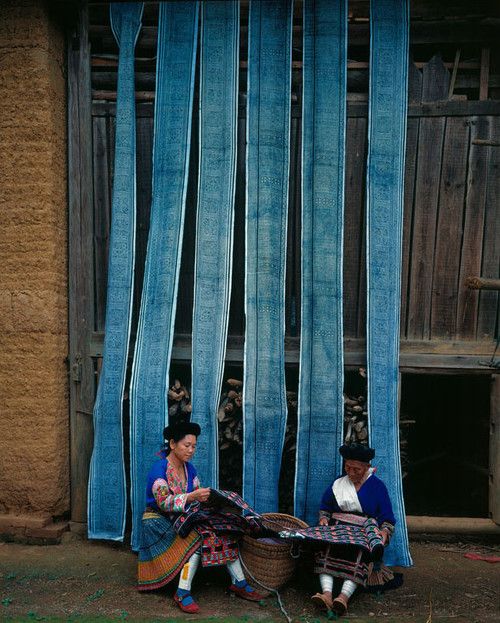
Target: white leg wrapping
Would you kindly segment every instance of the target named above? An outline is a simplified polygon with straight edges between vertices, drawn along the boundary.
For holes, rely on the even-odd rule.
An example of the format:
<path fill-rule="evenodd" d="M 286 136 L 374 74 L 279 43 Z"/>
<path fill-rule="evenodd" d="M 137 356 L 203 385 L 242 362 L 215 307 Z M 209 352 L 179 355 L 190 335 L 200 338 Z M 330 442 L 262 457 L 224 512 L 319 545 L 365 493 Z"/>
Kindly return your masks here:
<path fill-rule="evenodd" d="M 199 565 L 201 559 L 201 555 L 199 552 L 195 552 L 189 559 L 185 564 L 182 569 L 180 574 L 180 578 L 178 587 L 185 590 L 190 591 L 193 578 Z"/>
<path fill-rule="evenodd" d="M 319 573 L 319 577 L 321 588 L 323 593 L 328 592 L 332 593 L 334 582 L 333 578 L 330 574 L 322 573 L 320 575 Z"/>
<path fill-rule="evenodd" d="M 341 590 L 341 593 L 347 597 L 348 600 L 351 596 L 352 596 L 355 591 L 357 587 L 356 583 L 350 580 L 345 580 L 343 583 Z"/>
<path fill-rule="evenodd" d="M 230 575 L 232 579 L 233 583 L 238 582 L 245 580 L 245 576 L 239 559 L 235 560 L 227 563 L 227 568 Z"/>

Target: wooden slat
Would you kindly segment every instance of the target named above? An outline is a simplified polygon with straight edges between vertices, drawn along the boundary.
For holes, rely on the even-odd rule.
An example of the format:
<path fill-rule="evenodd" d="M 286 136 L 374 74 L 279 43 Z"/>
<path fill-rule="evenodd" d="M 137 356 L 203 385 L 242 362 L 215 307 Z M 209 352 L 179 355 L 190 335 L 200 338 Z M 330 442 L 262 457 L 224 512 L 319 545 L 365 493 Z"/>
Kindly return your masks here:
<path fill-rule="evenodd" d="M 491 150 L 486 197 L 481 276 L 496 279 L 500 278 L 500 147 L 492 147 Z M 500 331 L 499 320 L 499 302 L 500 294 L 492 291 L 480 292 L 477 338 L 481 339 L 498 335 Z M 491 138 L 500 141 L 500 118 L 490 118 Z M 481 149 L 488 149 L 486 146 Z"/>
<path fill-rule="evenodd" d="M 132 326 L 136 326 L 140 310 L 141 296 L 148 239 L 150 215 L 152 188 L 152 155 L 153 133 L 153 118 L 138 117 L 136 121 L 136 144 L 137 162 L 136 166 L 137 192 L 136 250 L 134 285 L 134 296 Z"/>
<path fill-rule="evenodd" d="M 299 123 L 297 119 L 291 119 L 290 159 L 289 200 L 287 240 L 286 277 L 285 306 L 285 330 L 287 335 L 297 335 L 299 325 L 297 321 L 297 305 L 296 276 L 300 271 L 300 255 L 297 257 L 297 236 L 300 241 L 300 228 L 297 232 L 297 211 L 300 215 L 301 206 L 300 201 L 300 165 L 299 152 L 300 146 Z"/>
<path fill-rule="evenodd" d="M 431 310 L 431 336 L 437 338 L 455 335 L 456 327 L 458 281 L 462 234 L 467 162 L 467 150 L 469 142 L 469 125 L 466 120 L 455 118 L 447 120 L 443 151 L 442 170 L 440 185 L 438 222 L 436 236 L 436 245 L 434 259 Z"/>
<path fill-rule="evenodd" d="M 500 115 L 500 101 L 488 100 L 484 101 L 447 101 L 425 102 L 418 104 L 410 104 L 408 108 L 408 117 L 459 117 Z M 116 105 L 114 101 L 93 101 L 92 106 L 92 112 L 94 116 L 105 115 L 115 116 Z M 347 114 L 348 118 L 361 117 L 367 117 L 368 103 L 347 101 Z M 154 106 L 152 102 L 139 102 L 136 108 L 137 117 L 148 116 L 153 116 Z M 239 118 L 245 120 L 245 99 L 240 92 Z M 292 104 L 292 117 L 300 118 L 301 113 L 299 104 Z"/>
<path fill-rule="evenodd" d="M 457 312 L 457 337 L 474 339 L 476 335 L 479 297 L 479 292 L 468 288 L 465 283 L 468 276 L 480 276 L 482 253 L 485 210 L 486 188 L 488 176 L 489 160 L 491 148 L 475 145 L 473 141 L 477 138 L 488 138 L 490 134 L 490 126 L 488 117 L 471 118 L 471 144 L 469 148 L 468 167 L 463 240 L 461 256 Z"/>
<path fill-rule="evenodd" d="M 85 3 L 80 5 L 77 27 L 68 36 L 68 175 L 69 207 L 69 341 L 70 363 L 70 451 L 71 519 L 75 522 L 87 522 L 87 492 L 88 472 L 93 440 L 92 414 L 95 392 L 94 366 L 90 354 L 90 340 L 94 324 L 93 298 L 94 294 L 92 245 L 93 233 L 92 177 L 92 130 L 90 84 L 90 59 L 87 33 L 88 15 Z"/>
<path fill-rule="evenodd" d="M 420 120 L 415 118 L 408 119 L 406 145 L 404 195 L 403 233 L 402 248 L 401 291 L 400 336 L 402 337 L 406 336 L 407 328 L 408 305 L 410 281 L 410 259 L 412 256 L 412 228 L 415 186 L 417 154 Z"/>
<path fill-rule="evenodd" d="M 114 150 L 109 143 L 108 128 L 110 119 L 105 117 L 95 117 L 93 121 L 93 158 L 94 232 L 95 298 L 95 330 L 104 330 L 105 318 L 107 275 L 111 205 L 111 172 L 109 166 L 109 157 Z"/>
<path fill-rule="evenodd" d="M 344 335 L 351 337 L 356 337 L 358 333 L 358 305 L 360 273 L 365 271 L 365 266 L 360 264 L 361 260 L 361 247 L 365 229 L 364 218 L 365 187 L 367 124 L 366 119 L 360 118 L 355 118 L 347 120 L 346 143 L 344 230 L 344 245 L 343 260 L 344 276 L 343 280 L 344 330 Z"/>
<path fill-rule="evenodd" d="M 500 525 L 500 375 L 497 375 L 492 378 L 492 382 L 490 400 L 490 427 L 489 450 L 489 510 L 491 518 L 496 524 Z"/>
<path fill-rule="evenodd" d="M 246 126 L 245 119 L 239 118 L 238 123 L 238 136 L 237 165 L 235 203 L 234 236 L 232 282 L 229 325 L 229 334 L 244 335 L 244 290 L 245 268 L 245 194 L 246 172 Z"/>
<path fill-rule="evenodd" d="M 442 118 L 420 119 L 414 198 L 412 239 L 409 272 L 409 294 L 407 298 L 407 338 L 428 339 L 430 335 L 430 313 L 431 291 L 434 250 L 441 168 L 441 155 L 446 121 L 443 117 Z M 449 81 L 449 72 L 444 66 L 440 57 L 435 57 L 423 68 L 422 99 L 426 101 L 440 100 L 447 96 Z"/>
<path fill-rule="evenodd" d="M 481 53 L 481 64 L 479 84 L 479 100 L 484 100 L 488 99 L 489 80 L 490 62 L 490 48 L 482 48 Z"/>

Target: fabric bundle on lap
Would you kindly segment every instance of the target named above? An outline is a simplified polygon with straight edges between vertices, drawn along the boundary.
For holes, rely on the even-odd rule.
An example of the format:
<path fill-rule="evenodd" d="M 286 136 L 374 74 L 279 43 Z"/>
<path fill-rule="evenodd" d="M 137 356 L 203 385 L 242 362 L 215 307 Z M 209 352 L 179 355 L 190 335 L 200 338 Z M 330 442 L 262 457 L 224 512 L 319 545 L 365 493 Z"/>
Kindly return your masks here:
<path fill-rule="evenodd" d="M 368 378 L 368 402 L 370 445 L 377 450 L 377 466 L 390 494 L 397 526 L 384 557 L 386 564 L 408 566 L 412 564 L 409 550 L 403 499 L 399 446 L 398 402 L 400 294 L 404 167 L 406 128 L 408 48 L 408 5 L 406 0 L 373 0 L 371 6 L 371 41 L 367 197 L 367 294 L 368 332 L 367 336 Z"/>
<path fill-rule="evenodd" d="M 129 344 L 132 308 L 135 250 L 136 216 L 136 145 L 135 122 L 134 55 L 135 46 L 141 27 L 143 3 L 118 4 L 112 3 L 110 9 L 111 24 L 119 49 L 115 155 L 112 200 L 104 347 L 103 363 L 94 410 L 94 445 L 90 468 L 88 491 L 88 538 L 123 540 L 125 527 L 127 498 L 124 459 L 122 409 Z"/>
<path fill-rule="evenodd" d="M 328 0 L 304 0 L 303 115 L 302 165 L 302 248 L 301 340 L 296 473 L 295 486 L 295 514 L 311 524 L 316 523 L 318 504 L 325 487 L 342 468 L 337 449 L 342 440 L 343 419 L 342 257 L 346 102 L 347 16 L 347 0 L 336 2 Z"/>
<path fill-rule="evenodd" d="M 153 190 L 147 253 L 137 338 L 132 369 L 130 415 L 131 497 L 133 518 L 132 533 L 132 548 L 138 550 L 142 514 L 145 506 L 145 484 L 150 464 L 162 439 L 162 431 L 167 419 L 168 372 L 172 345 L 188 176 L 198 20 L 198 3 L 186 2 L 160 3 L 157 63 L 153 158 Z"/>
<path fill-rule="evenodd" d="M 218 440 L 217 415 L 223 372 L 230 302 L 236 163 L 239 47 L 239 4 L 235 2 L 214 2 L 202 3 L 202 17 L 200 67 L 200 163 L 197 216 L 192 361 L 192 420 L 200 424 L 203 434 L 198 441 L 196 461 L 201 480 L 206 486 L 216 487 L 218 482 Z"/>
<path fill-rule="evenodd" d="M 278 484 L 287 413 L 285 385 L 284 349 L 285 259 L 286 255 L 289 159 L 291 58 L 293 4 L 291 0 L 274 0 L 270 2 L 251 1 L 250 5 L 249 28 L 247 124 L 246 260 L 245 301 L 246 326 L 245 331 L 243 421 L 244 430 L 243 495 L 258 512 L 278 510 Z M 262 486 L 261 474 L 266 476 L 266 486 Z"/>

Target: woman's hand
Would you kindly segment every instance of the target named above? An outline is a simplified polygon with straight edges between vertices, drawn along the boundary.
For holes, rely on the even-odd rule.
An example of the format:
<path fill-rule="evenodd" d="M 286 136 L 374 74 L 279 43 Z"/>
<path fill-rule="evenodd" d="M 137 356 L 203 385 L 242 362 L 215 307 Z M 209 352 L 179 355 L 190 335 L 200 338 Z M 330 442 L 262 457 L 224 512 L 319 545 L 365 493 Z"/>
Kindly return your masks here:
<path fill-rule="evenodd" d="M 188 503 L 195 501 L 202 502 L 206 502 L 210 495 L 210 488 L 199 488 L 187 494 L 187 498 L 186 499 Z"/>
<path fill-rule="evenodd" d="M 327 517 L 321 517 L 319 521 L 319 525 L 322 526 L 328 526 L 328 522 L 329 524 Z"/>
<path fill-rule="evenodd" d="M 386 529 L 382 529 L 380 532 L 381 537 L 383 545 L 385 546 L 387 544 L 388 538 L 388 532 Z"/>

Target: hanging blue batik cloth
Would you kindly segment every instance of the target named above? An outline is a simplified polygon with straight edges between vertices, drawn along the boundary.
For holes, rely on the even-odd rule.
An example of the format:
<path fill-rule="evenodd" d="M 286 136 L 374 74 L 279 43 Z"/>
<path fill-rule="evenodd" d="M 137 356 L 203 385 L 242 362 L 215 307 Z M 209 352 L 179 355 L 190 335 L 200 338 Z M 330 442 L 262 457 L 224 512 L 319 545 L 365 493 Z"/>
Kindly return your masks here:
<path fill-rule="evenodd" d="M 218 487 L 218 437 L 217 416 L 224 365 L 230 300 L 237 142 L 239 45 L 239 2 L 212 1 L 202 4 L 202 21 L 200 47 L 200 159 L 196 238 L 192 362 L 192 420 L 200 424 L 202 432 L 197 444 L 196 463 L 198 473 L 204 486 Z"/>
<path fill-rule="evenodd" d="M 319 505 L 324 490 L 342 472 L 338 449 L 342 441 L 343 421 L 342 257 L 346 107 L 347 0 L 304 0 L 302 169 L 302 246 L 301 338 L 296 472 L 295 481 L 295 514 L 314 526 L 317 521 Z"/>
<path fill-rule="evenodd" d="M 111 26 L 119 48 L 115 152 L 111 215 L 104 349 L 103 362 L 93 415 L 94 429 L 94 444 L 90 468 L 88 491 L 88 538 L 123 540 L 125 527 L 127 499 L 124 460 L 122 412 L 132 313 L 136 220 L 136 156 L 134 58 L 135 45 L 141 28 L 143 3 L 114 4 L 110 6 Z"/>
<path fill-rule="evenodd" d="M 153 157 L 153 183 L 150 225 L 138 330 L 133 363 L 130 396 L 130 442 L 132 525 L 132 549 L 139 549 L 141 517 L 144 510 L 147 473 L 163 441 L 162 432 L 168 418 L 167 392 L 169 367 L 172 345 L 188 176 L 198 20 L 198 3 L 187 2 L 160 3 L 157 59 Z"/>
<path fill-rule="evenodd" d="M 287 413 L 285 383 L 284 332 L 285 271 L 287 224 L 290 118 L 291 56 L 293 2 L 289 0 L 275 0 L 271 2 L 252 1 L 250 5 L 249 26 L 247 120 L 246 260 L 245 303 L 244 408 L 243 496 L 257 512 L 276 511 L 278 507 L 278 484 Z"/>
<path fill-rule="evenodd" d="M 367 178 L 367 317 L 368 402 L 370 445 L 376 449 L 376 462 L 380 476 L 388 488 L 397 522 L 395 533 L 385 553 L 384 560 L 386 564 L 408 566 L 412 564 L 409 550 L 403 498 L 399 445 L 398 401 L 400 318 L 404 164 L 406 132 L 408 53 L 408 3 L 404 0 L 371 0 L 371 45 L 370 68 L 369 122 Z"/>

